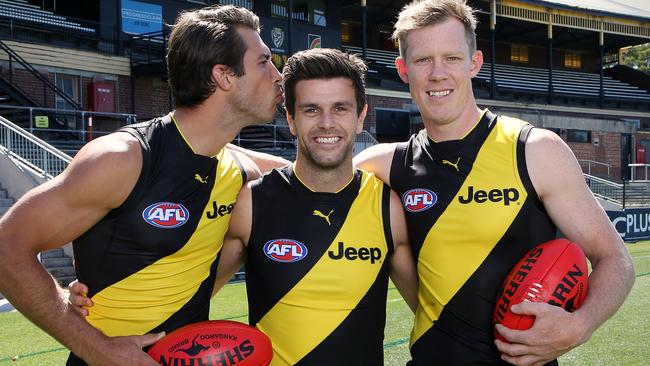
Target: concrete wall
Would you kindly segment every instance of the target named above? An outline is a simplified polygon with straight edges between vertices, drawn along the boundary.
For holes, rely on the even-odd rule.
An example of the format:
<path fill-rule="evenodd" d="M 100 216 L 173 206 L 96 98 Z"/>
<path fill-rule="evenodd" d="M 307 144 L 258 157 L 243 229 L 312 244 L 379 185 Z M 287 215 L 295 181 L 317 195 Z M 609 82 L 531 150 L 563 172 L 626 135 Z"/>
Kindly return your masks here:
<path fill-rule="evenodd" d="M 37 186 L 45 182 L 46 178 L 41 176 L 36 172 L 9 156 L 3 148 L 0 151 L 0 183 L 7 191 L 10 196 L 17 200 L 21 197 L 28 191 Z"/>
<path fill-rule="evenodd" d="M 28 167 L 21 163 L 17 160 L 10 157 L 4 149 L 0 147 L 0 183 L 3 188 L 7 190 L 8 195 L 17 201 L 26 193 L 33 188 L 47 181 L 47 179 Z M 63 247 L 65 255 L 72 257 L 73 254 L 71 242 Z"/>

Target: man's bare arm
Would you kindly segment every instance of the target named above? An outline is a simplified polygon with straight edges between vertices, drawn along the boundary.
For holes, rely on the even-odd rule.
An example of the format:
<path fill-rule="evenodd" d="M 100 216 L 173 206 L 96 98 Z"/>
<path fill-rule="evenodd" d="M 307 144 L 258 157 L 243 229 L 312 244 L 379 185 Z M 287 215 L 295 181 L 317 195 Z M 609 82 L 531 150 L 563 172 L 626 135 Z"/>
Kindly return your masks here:
<path fill-rule="evenodd" d="M 364 150 L 354 157 L 353 162 L 357 168 L 373 173 L 383 181 L 390 185 L 390 172 L 394 153 L 396 145 L 395 143 L 384 143 L 372 146 Z"/>
<path fill-rule="evenodd" d="M 149 338 L 135 338 L 136 342 L 125 342 L 125 338 L 108 338 L 85 322 L 70 306 L 60 288 L 37 260 L 37 253 L 44 250 L 60 247 L 78 237 L 103 217 L 109 210 L 120 205 L 128 195 L 138 178 L 141 167 L 141 153 L 139 143 L 124 132 L 100 138 L 85 146 L 65 171 L 54 179 L 34 189 L 21 198 L 0 221 L 0 290 L 14 306 L 33 322 L 46 331 L 89 363 L 106 365 L 123 363 L 149 365 L 156 365 L 140 348 L 139 342 Z"/>
<path fill-rule="evenodd" d="M 226 234 L 220 256 L 217 272 L 217 276 L 213 292 L 213 295 L 224 286 L 241 267 L 245 263 L 246 257 L 246 248 L 250 236 L 252 220 L 252 198 L 249 184 L 247 184 L 241 190 L 233 211 L 228 231 Z"/>
<path fill-rule="evenodd" d="M 262 174 L 270 171 L 275 168 L 283 167 L 290 164 L 290 162 L 283 158 L 268 154 L 254 151 L 240 147 L 236 145 L 230 143 L 225 146 L 230 149 L 246 156 L 254 162 L 260 170 Z"/>
<path fill-rule="evenodd" d="M 536 320 L 533 327 L 526 331 L 514 331 L 497 324 L 497 330 L 513 343 L 509 344 L 497 341 L 497 345 L 501 351 L 513 356 L 504 358 L 508 362 L 524 365 L 537 365 L 555 358 L 588 340 L 596 329 L 614 313 L 624 301 L 634 282 L 634 272 L 631 259 L 619 235 L 585 183 L 581 170 L 573 154 L 565 143 L 556 135 L 547 130 L 534 129 L 526 145 L 526 161 L 532 182 L 550 217 L 566 237 L 580 245 L 591 262 L 593 270 L 589 278 L 589 290 L 585 301 L 581 308 L 570 314 L 560 308 L 541 303 L 523 303 L 512 307 L 515 312 L 536 315 Z"/>
<path fill-rule="evenodd" d="M 394 191 L 391 191 L 390 204 L 391 231 L 393 236 L 394 249 L 394 253 L 391 259 L 390 270 L 390 276 L 394 284 L 413 312 L 415 312 L 417 306 L 418 278 L 415 265 L 409 244 L 405 216 L 399 197 Z"/>

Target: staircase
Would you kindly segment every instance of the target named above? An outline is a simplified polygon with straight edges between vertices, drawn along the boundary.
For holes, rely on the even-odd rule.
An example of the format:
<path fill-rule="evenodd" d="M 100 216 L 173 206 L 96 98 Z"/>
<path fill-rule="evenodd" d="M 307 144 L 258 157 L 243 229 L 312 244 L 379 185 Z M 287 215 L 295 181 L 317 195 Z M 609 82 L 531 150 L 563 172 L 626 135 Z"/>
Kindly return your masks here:
<path fill-rule="evenodd" d="M 587 185 L 596 197 L 619 206 L 626 207 L 646 207 L 650 206 L 650 182 L 644 181 L 640 181 L 624 182 L 623 184 L 612 182 L 608 180 L 587 174 L 584 174 Z"/>
<path fill-rule="evenodd" d="M 0 117 L 0 149 L 19 166 L 26 167 L 37 172 L 40 176 L 50 178 L 60 173 L 69 163 L 71 158 L 63 154 L 4 118 Z M 44 266 L 55 278 L 58 282 L 65 286 L 75 278 L 75 274 L 71 258 L 65 255 L 62 248 L 40 253 L 40 257 Z M 15 201 L 8 194 L 6 189 L 0 188 L 0 217 L 4 214 Z M 10 173 L 4 172 L 0 175 L 0 179 Z"/>
<path fill-rule="evenodd" d="M 43 252 L 40 254 L 41 262 L 45 268 L 55 279 L 61 286 L 67 286 L 68 284 L 76 279 L 75 271 L 73 265 L 73 260 L 65 254 L 62 248 L 52 250 Z M 7 190 L 0 187 L 0 218 L 4 215 L 15 202 L 13 198 L 8 196 Z M 2 298 L 0 293 L 0 299 Z"/>
<path fill-rule="evenodd" d="M 0 186 L 0 217 L 2 217 L 9 209 L 13 204 L 15 201 L 13 198 L 9 197 L 7 191 Z"/>
<path fill-rule="evenodd" d="M 65 255 L 64 250 L 61 248 L 51 250 L 40 253 L 41 263 L 45 268 L 56 280 L 62 287 L 68 286 L 70 282 L 74 281 L 76 278 L 75 270 L 73 264 L 73 260 L 69 256 Z"/>

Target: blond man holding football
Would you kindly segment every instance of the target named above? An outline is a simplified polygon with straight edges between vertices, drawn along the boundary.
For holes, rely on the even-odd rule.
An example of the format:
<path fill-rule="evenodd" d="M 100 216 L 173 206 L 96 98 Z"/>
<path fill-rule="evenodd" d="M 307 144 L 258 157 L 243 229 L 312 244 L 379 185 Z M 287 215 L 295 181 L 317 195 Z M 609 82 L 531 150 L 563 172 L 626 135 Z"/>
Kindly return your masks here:
<path fill-rule="evenodd" d="M 419 301 L 411 342 L 412 365 L 451 365 L 492 364 L 542 365 L 587 341 L 596 329 L 618 309 L 631 289 L 634 279 L 632 261 L 620 237 L 586 185 L 580 168 L 570 149 L 555 133 L 532 127 L 528 123 L 477 108 L 470 80 L 477 75 L 483 63 L 482 52 L 476 49 L 476 17 L 464 0 L 426 0 L 409 3 L 399 15 L 393 36 L 399 42 L 400 52 L 396 65 L 400 78 L 410 86 L 410 93 L 419 108 L 425 128 L 405 143 L 375 145 L 354 158 L 359 167 L 374 172 L 403 198 L 411 246 L 417 263 L 419 283 Z M 572 313 L 545 303 L 526 302 L 512 307 L 514 312 L 536 316 L 534 326 L 528 330 L 511 330 L 498 323 L 495 328 L 508 342 L 494 340 L 492 316 L 500 285 L 510 270 L 528 250 L 555 237 L 557 230 L 581 246 L 593 267 L 588 295 L 582 307 Z"/>

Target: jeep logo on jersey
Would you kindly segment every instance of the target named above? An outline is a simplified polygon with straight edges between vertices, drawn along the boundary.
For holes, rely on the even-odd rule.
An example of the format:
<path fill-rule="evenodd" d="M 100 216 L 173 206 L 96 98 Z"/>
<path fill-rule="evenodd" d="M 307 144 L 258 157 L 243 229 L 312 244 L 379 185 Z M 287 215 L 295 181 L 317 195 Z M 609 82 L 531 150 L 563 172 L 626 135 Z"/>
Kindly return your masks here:
<path fill-rule="evenodd" d="M 437 195 L 433 191 L 426 189 L 420 188 L 416 188 L 408 191 L 403 194 L 402 199 L 404 207 L 407 211 L 412 212 L 420 212 L 428 209 L 434 205 L 437 201 Z"/>
<path fill-rule="evenodd" d="M 187 221 L 189 217 L 189 211 L 181 204 L 166 202 L 158 202 L 160 203 L 155 203 L 145 208 L 142 214 L 143 219 L 148 223 L 153 226 L 166 229 L 175 228 L 184 225 Z"/>
<path fill-rule="evenodd" d="M 266 242 L 263 248 L 265 255 L 270 259 L 277 262 L 286 263 L 295 262 L 301 260 L 306 257 L 308 251 L 306 246 L 300 242 L 290 239 L 274 239 Z"/>
<path fill-rule="evenodd" d="M 489 201 L 495 203 L 503 202 L 503 205 L 509 206 L 511 202 L 516 202 L 519 198 L 519 193 L 517 189 L 513 188 L 493 189 L 488 191 L 477 189 L 475 192 L 473 186 L 468 186 L 468 190 L 463 198 L 462 194 L 458 196 L 458 201 L 462 204 L 467 204 L 473 201 L 480 204 Z"/>
<path fill-rule="evenodd" d="M 373 264 L 381 259 L 381 252 L 380 248 L 376 247 L 370 247 L 372 248 L 364 247 L 357 248 L 349 246 L 346 248 L 343 242 L 338 242 L 338 245 L 336 251 L 332 250 L 328 251 L 328 254 L 331 259 L 338 260 L 344 258 L 350 260 L 360 260 L 365 261 L 369 260 L 371 264 Z"/>

